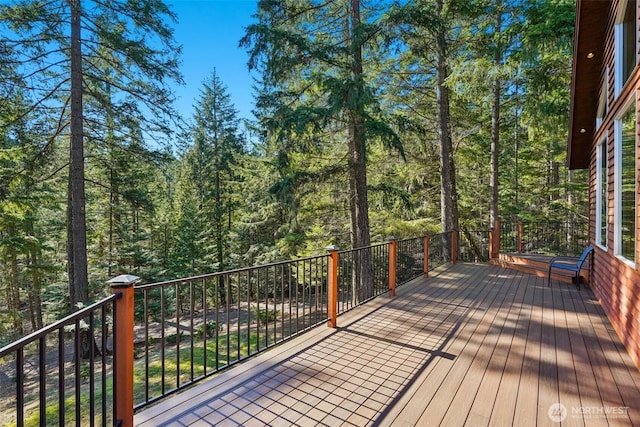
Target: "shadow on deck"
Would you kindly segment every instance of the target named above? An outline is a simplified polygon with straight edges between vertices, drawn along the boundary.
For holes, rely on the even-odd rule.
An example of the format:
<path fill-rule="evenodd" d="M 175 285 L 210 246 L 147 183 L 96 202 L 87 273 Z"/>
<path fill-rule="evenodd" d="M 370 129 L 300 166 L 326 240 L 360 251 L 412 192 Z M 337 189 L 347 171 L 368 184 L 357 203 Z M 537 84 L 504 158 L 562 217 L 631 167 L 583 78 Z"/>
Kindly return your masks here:
<path fill-rule="evenodd" d="M 245 426 L 432 425 L 452 426 L 457 425 L 557 425 L 562 418 L 562 425 L 640 425 L 640 376 L 590 291 L 565 285 L 546 286 L 546 279 L 485 264 L 458 264 L 427 279 L 418 279 L 399 288 L 396 298 L 380 297 L 338 318 L 339 329 L 319 327 L 184 392 L 166 399 L 136 415 L 135 426 Z"/>

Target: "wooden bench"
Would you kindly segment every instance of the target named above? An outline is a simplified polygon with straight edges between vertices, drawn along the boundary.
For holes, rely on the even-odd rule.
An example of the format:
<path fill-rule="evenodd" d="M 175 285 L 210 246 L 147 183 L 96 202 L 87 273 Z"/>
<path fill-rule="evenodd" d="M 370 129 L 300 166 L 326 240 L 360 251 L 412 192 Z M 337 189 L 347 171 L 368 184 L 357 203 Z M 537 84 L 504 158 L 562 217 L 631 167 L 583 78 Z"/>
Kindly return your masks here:
<path fill-rule="evenodd" d="M 593 246 L 588 246 L 583 251 L 580 257 L 574 257 L 560 256 L 552 258 L 549 264 L 548 275 L 548 286 L 551 287 L 551 273 L 554 268 L 576 273 L 573 279 L 579 290 L 581 281 L 580 272 L 588 256 L 593 254 L 594 249 Z"/>

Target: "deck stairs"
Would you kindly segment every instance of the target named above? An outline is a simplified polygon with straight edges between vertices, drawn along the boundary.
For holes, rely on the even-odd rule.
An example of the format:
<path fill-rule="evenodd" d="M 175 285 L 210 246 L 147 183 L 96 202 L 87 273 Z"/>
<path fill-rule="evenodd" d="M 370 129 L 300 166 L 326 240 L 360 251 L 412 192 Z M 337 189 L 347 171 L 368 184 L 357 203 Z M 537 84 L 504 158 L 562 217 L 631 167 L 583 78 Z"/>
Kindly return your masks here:
<path fill-rule="evenodd" d="M 549 264 L 553 256 L 541 254 L 525 253 L 500 253 L 499 257 L 490 261 L 491 264 L 527 273 L 546 278 L 548 274 Z M 571 284 L 573 281 L 573 272 L 556 269 L 551 274 L 552 281 L 558 281 Z M 588 285 L 589 281 L 589 266 L 587 261 L 581 272 L 582 284 Z"/>

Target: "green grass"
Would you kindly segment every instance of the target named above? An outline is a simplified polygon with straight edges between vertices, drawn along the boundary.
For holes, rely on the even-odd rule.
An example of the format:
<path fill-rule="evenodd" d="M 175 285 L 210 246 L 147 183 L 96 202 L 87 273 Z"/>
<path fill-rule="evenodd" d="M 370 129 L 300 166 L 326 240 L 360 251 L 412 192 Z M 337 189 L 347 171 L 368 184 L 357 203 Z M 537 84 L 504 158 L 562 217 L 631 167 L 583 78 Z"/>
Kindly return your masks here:
<path fill-rule="evenodd" d="M 218 337 L 217 360 L 216 359 L 216 343 L 214 338 L 207 338 L 206 350 L 201 338 L 194 340 L 193 359 L 193 378 L 197 378 L 205 374 L 205 358 L 207 374 L 223 368 L 256 352 L 258 341 L 258 334 L 245 332 L 221 335 Z M 149 397 L 153 398 L 162 395 L 162 362 L 160 358 L 161 351 L 160 344 L 150 346 L 150 361 L 148 369 L 149 377 Z M 177 386 L 178 367 L 176 344 L 165 346 L 165 390 L 171 390 Z M 191 345 L 189 336 L 182 336 L 180 343 L 180 385 L 191 381 Z M 145 373 L 144 358 L 134 359 L 134 404 L 143 402 L 145 398 Z M 59 409 L 57 390 L 50 390 L 48 398 L 51 402 L 46 405 L 46 425 L 58 425 Z M 89 423 L 89 413 L 88 406 L 89 398 L 88 381 L 83 381 L 81 393 L 81 426 Z M 76 417 L 75 408 L 75 396 L 65 399 L 65 424 L 75 424 Z M 29 408 L 25 414 L 25 427 L 39 426 L 40 414 L 37 406 Z M 100 383 L 96 381 L 95 397 L 97 406 L 96 414 L 99 418 L 101 391 Z M 107 378 L 107 394 L 112 395 L 113 379 L 110 374 Z M 266 347 L 265 336 L 260 334 L 260 348 Z M 9 427 L 16 426 L 16 421 L 3 425 Z M 111 407 L 109 403 L 107 416 L 111 417 Z M 227 343 L 229 348 L 229 354 L 227 354 Z"/>
<path fill-rule="evenodd" d="M 205 374 L 205 365 L 207 375 L 237 361 L 246 358 L 250 353 L 255 353 L 258 342 L 258 336 L 254 333 L 249 334 L 245 333 L 239 334 L 235 333 L 218 336 L 217 360 L 216 356 L 216 345 L 215 340 L 208 339 L 205 349 L 202 340 L 194 341 L 193 358 L 193 378 L 197 378 Z M 153 349 L 154 353 L 150 357 L 148 372 L 149 399 L 162 394 L 162 362 L 159 349 Z M 165 348 L 164 368 L 165 380 L 165 391 L 177 387 L 178 371 L 178 365 L 176 345 Z M 191 381 L 191 352 L 190 341 L 186 336 L 180 343 L 180 385 Z M 134 401 L 137 403 L 145 401 L 145 373 L 144 358 L 136 360 L 134 367 Z M 264 336 L 260 336 L 261 348 L 265 346 Z M 229 354 L 227 354 L 227 340 L 229 348 Z"/>
<path fill-rule="evenodd" d="M 59 425 L 59 417 L 60 407 L 58 402 L 46 404 L 46 426 Z M 65 425 L 75 425 L 76 421 L 76 416 L 75 405 L 76 401 L 75 396 L 65 399 Z M 88 425 L 90 416 L 87 404 L 89 400 L 89 392 L 87 390 L 82 392 L 80 398 L 81 402 L 80 425 Z M 40 412 L 35 408 L 31 411 L 26 413 L 24 423 L 25 427 L 38 427 L 40 424 Z M 96 409 L 96 425 L 100 425 L 102 420 L 101 415 Z M 97 390 L 95 394 L 97 402 L 100 402 L 101 394 L 101 390 Z M 112 424 L 110 423 L 112 413 L 109 409 L 107 413 L 108 420 L 107 425 Z M 13 427 L 17 425 L 15 421 L 2 425 L 8 427 Z M 111 395 L 111 380 L 109 380 L 108 389 L 108 394 Z"/>

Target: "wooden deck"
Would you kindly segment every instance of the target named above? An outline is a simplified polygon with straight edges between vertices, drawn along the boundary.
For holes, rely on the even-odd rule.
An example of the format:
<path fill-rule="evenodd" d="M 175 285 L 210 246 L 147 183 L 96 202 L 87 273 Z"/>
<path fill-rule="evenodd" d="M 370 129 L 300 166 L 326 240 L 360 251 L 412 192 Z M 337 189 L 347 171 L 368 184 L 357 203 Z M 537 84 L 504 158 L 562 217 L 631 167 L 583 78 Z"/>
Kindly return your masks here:
<path fill-rule="evenodd" d="M 396 297 L 381 297 L 338 318 L 339 329 L 320 327 L 228 371 L 219 376 L 136 414 L 135 426 L 338 426 L 342 425 L 411 426 L 555 426 L 559 425 L 618 426 L 640 425 L 640 374 L 623 348 L 590 290 L 556 283 L 549 289 L 544 278 L 485 264 L 458 264 L 427 279 L 420 279 L 399 288 Z"/>

